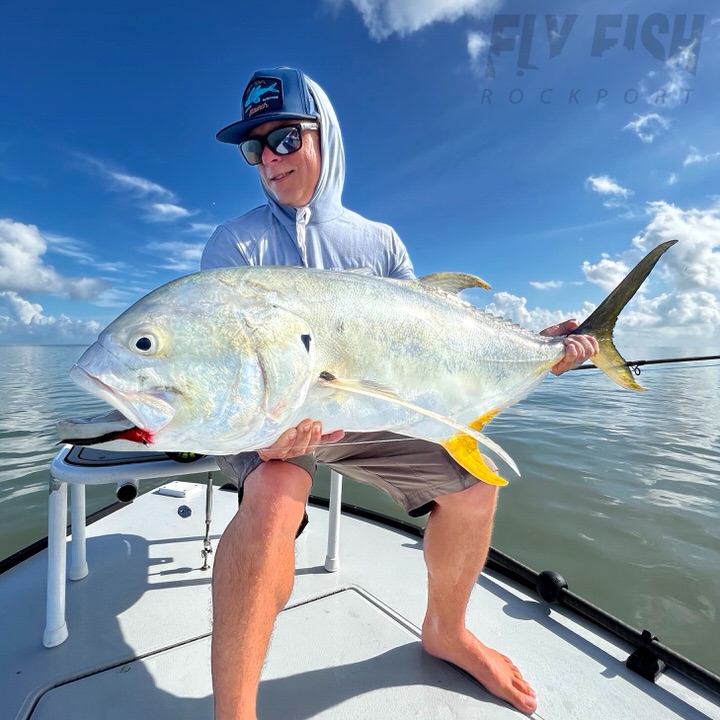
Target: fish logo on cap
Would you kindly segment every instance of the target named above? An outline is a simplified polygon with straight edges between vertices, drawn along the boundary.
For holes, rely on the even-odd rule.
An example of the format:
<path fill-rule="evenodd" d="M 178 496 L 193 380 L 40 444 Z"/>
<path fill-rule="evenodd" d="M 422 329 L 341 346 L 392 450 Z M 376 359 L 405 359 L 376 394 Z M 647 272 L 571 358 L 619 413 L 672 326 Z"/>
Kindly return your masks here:
<path fill-rule="evenodd" d="M 282 109 L 284 104 L 283 100 L 282 81 L 276 78 L 271 78 L 261 77 L 253 80 L 246 88 L 243 100 L 243 111 L 245 120 L 249 119 L 260 113 L 264 113 Z"/>

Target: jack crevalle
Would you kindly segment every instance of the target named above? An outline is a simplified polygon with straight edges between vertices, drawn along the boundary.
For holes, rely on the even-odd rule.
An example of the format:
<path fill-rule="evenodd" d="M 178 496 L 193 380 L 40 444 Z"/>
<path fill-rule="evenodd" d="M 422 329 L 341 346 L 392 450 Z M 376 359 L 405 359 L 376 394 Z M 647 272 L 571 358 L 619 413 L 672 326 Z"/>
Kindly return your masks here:
<path fill-rule="evenodd" d="M 60 430 L 66 442 L 83 444 L 121 440 L 142 444 L 150 450 L 225 455 L 269 446 L 285 431 L 307 417 L 322 421 L 324 433 L 337 429 L 357 432 L 385 430 L 441 444 L 459 464 L 484 482 L 505 484 L 483 461 L 477 443 L 498 454 L 517 473 L 513 460 L 480 431 L 493 417 L 531 392 L 564 354 L 563 338 L 542 336 L 473 307 L 456 297 L 462 289 L 488 286 L 474 276 L 444 272 L 414 281 L 385 279 L 362 274 L 291 267 L 241 267 L 207 271 L 177 279 L 146 295 L 105 329 L 69 372 L 72 380 L 115 407 L 126 419 L 119 430 L 102 434 L 100 438 L 72 437 L 72 422 Z M 652 249 L 574 333 L 593 335 L 601 347 L 594 364 L 624 388 L 641 389 L 613 344 L 612 333 L 618 315 L 674 240 Z"/>

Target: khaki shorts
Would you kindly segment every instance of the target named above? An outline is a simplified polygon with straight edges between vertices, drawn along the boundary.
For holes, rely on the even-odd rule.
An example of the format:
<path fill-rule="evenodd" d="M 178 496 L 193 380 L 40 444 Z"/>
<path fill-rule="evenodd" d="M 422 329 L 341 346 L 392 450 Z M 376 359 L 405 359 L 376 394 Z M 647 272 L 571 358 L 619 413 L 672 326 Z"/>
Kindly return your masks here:
<path fill-rule="evenodd" d="M 313 478 L 319 462 L 350 478 L 373 485 L 386 493 L 412 516 L 417 517 L 429 513 L 436 497 L 461 491 L 477 484 L 478 480 L 455 462 L 440 445 L 386 432 L 374 433 L 347 433 L 340 442 L 319 446 L 314 453 L 285 461 L 303 467 Z M 248 475 L 262 463 L 256 452 L 216 458 L 220 468 L 240 489 Z"/>

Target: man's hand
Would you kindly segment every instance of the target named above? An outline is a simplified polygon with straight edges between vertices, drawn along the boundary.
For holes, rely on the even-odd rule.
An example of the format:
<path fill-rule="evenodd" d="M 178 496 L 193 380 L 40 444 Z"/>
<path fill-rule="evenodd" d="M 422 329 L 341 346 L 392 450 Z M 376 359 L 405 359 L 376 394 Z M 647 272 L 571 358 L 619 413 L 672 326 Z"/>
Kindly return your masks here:
<path fill-rule="evenodd" d="M 593 337 L 586 335 L 574 335 L 565 339 L 565 355 L 550 371 L 555 375 L 559 375 L 580 365 L 598 352 L 599 348 L 597 341 Z M 559 324 L 548 327 L 539 334 L 547 336 L 562 336 L 567 335 L 579 326 L 576 320 L 572 319 Z"/>
<path fill-rule="evenodd" d="M 323 435 L 321 422 L 305 419 L 297 427 L 286 430 L 272 446 L 257 451 L 262 461 L 277 460 L 285 460 L 314 452 L 318 445 L 339 441 L 344 435 L 344 430 L 339 430 Z"/>

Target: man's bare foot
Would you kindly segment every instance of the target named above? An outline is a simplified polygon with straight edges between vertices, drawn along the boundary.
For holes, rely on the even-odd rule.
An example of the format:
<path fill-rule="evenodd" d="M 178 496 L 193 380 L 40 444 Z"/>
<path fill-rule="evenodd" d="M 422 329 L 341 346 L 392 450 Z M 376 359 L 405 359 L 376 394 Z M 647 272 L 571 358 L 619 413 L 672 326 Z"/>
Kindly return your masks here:
<path fill-rule="evenodd" d="M 537 706 L 535 693 L 509 658 L 484 645 L 468 630 L 463 629 L 461 638 L 450 641 L 446 638 L 430 631 L 427 621 L 423 627 L 422 642 L 425 651 L 438 658 L 452 663 L 469 673 L 491 693 L 527 714 L 532 714 Z"/>

